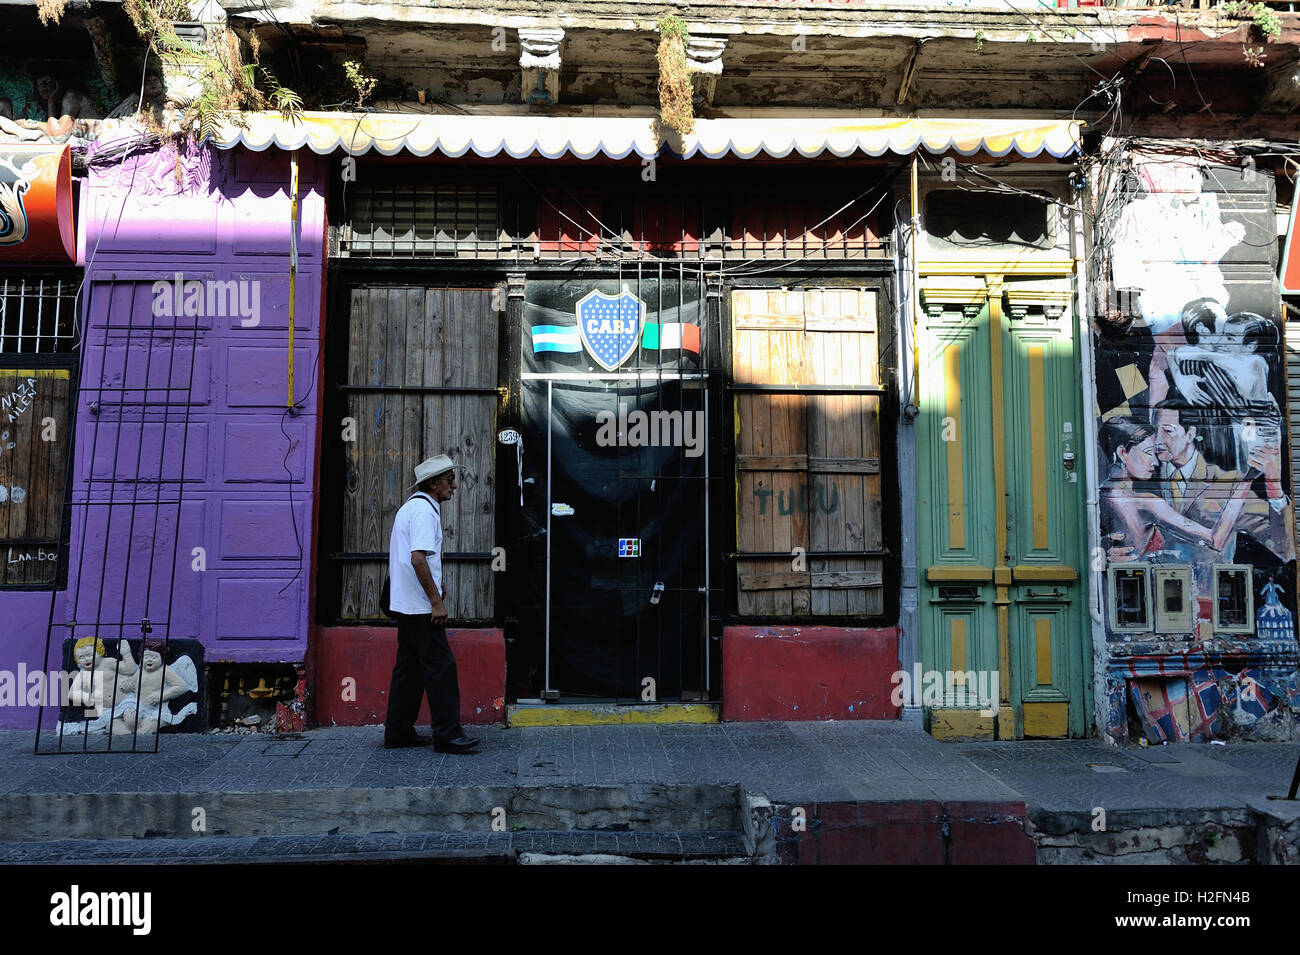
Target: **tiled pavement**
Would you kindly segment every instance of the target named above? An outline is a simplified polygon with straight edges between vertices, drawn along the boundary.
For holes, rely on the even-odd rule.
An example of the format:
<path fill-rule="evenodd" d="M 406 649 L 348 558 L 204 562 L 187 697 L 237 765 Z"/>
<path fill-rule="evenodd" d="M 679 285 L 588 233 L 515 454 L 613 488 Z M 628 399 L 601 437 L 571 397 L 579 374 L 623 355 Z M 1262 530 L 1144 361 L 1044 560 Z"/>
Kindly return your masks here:
<path fill-rule="evenodd" d="M 381 727 L 316 729 L 288 739 L 267 735 L 163 735 L 157 753 L 82 753 L 33 756 L 33 733 L 0 731 L 0 794 L 83 792 L 249 792 L 279 790 L 429 786 L 609 786 L 636 783 L 734 783 L 778 801 L 1016 799 L 1014 791 L 974 765 L 958 747 L 937 742 L 914 726 L 897 722 L 767 723 L 607 727 L 473 728 L 483 742 L 475 756 L 442 755 L 427 748 L 383 750 Z"/>
<path fill-rule="evenodd" d="M 82 753 L 34 756 L 32 732 L 0 731 L 0 793 L 239 792 L 351 788 L 501 786 L 611 786 L 635 783 L 733 783 L 776 801 L 1014 800 L 1051 810 L 1081 810 L 1103 803 L 1118 808 L 1218 808 L 1244 805 L 1245 800 L 1285 792 L 1300 749 L 1299 743 L 1263 743 L 1116 749 L 1096 740 L 942 743 L 904 722 L 854 721 L 603 727 L 473 728 L 482 741 L 477 756 L 438 755 L 429 748 L 383 750 L 381 727 L 321 728 L 287 738 L 268 735 L 163 735 L 157 753 Z"/>
<path fill-rule="evenodd" d="M 1075 741 L 1001 742 L 957 745 L 956 750 L 984 773 L 1015 790 L 1029 807 L 1052 812 L 1079 812 L 1101 804 L 1111 810 L 1235 809 L 1287 792 L 1300 750 L 1300 744 L 1264 743 L 1217 745 L 1189 744 L 1171 747 L 1116 749 L 1094 740 Z"/>

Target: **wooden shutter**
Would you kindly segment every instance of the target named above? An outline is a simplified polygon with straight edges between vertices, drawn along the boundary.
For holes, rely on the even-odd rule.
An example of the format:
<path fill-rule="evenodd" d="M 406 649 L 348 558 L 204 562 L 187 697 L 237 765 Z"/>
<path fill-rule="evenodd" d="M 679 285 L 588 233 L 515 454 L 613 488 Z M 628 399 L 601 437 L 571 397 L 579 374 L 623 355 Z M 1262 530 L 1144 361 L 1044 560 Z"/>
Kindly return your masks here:
<path fill-rule="evenodd" d="M 0 586 L 49 587 L 56 583 L 63 530 L 62 521 L 68 449 L 71 437 L 69 411 L 71 372 L 66 368 L 40 368 L 0 367 Z"/>
<path fill-rule="evenodd" d="M 445 551 L 454 554 L 486 554 L 493 550 L 498 317 L 491 289 L 360 288 L 352 291 L 348 378 L 348 414 L 355 423 L 357 440 L 346 445 L 347 478 L 341 515 L 344 553 L 384 555 L 382 559 L 350 560 L 343 566 L 340 619 L 371 619 L 381 617 L 378 598 L 387 569 L 389 537 L 396 512 L 409 496 L 414 467 L 427 457 L 445 452 L 462 467 L 455 496 L 441 508 Z M 489 560 L 443 560 L 443 583 L 450 614 L 457 622 L 493 618 L 493 577 Z"/>
<path fill-rule="evenodd" d="M 737 460 L 738 611 L 744 615 L 777 616 L 877 615 L 883 612 L 882 564 L 879 557 L 853 553 L 881 550 L 881 512 L 879 395 L 875 393 L 832 393 L 835 386 L 879 386 L 876 292 L 856 289 L 809 289 L 805 290 L 746 290 L 733 292 L 733 368 L 736 391 Z M 831 393 L 777 393 L 743 390 L 746 385 L 826 386 Z M 845 556 L 808 558 L 802 566 L 791 552 L 798 547 L 808 554 L 833 552 Z M 792 557 L 747 557 L 742 555 L 778 553 Z"/>

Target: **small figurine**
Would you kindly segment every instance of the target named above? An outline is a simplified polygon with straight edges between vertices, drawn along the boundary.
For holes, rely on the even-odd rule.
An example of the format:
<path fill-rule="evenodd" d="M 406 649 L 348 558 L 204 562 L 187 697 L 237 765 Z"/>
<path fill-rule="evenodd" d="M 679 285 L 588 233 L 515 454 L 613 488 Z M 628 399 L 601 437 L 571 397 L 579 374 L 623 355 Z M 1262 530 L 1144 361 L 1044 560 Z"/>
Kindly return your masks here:
<path fill-rule="evenodd" d="M 1256 612 L 1256 637 L 1290 641 L 1294 638 L 1293 619 L 1291 612 L 1281 604 L 1279 597 L 1283 589 L 1270 577 L 1269 582 L 1262 587 L 1261 591 L 1265 597 L 1265 603 Z"/>

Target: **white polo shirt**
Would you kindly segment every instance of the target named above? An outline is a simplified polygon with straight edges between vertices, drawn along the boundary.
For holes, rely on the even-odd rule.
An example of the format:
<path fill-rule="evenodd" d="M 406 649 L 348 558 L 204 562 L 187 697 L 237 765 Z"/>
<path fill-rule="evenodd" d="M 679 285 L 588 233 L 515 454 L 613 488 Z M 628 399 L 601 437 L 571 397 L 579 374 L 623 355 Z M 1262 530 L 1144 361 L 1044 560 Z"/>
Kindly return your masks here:
<path fill-rule="evenodd" d="M 416 493 L 397 511 L 390 540 L 389 567 L 391 608 L 393 612 L 416 615 L 432 613 L 431 604 L 418 579 L 411 562 L 411 552 L 417 550 L 427 551 L 427 561 L 435 584 L 441 593 L 442 587 L 441 555 L 443 543 L 439 506 L 428 494 Z"/>

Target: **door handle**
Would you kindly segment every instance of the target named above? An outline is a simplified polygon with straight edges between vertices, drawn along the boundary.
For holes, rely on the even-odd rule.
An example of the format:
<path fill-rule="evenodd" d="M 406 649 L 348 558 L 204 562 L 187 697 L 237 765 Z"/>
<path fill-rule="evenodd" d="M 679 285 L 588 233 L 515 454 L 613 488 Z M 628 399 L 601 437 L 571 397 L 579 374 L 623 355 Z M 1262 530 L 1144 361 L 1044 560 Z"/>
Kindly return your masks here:
<path fill-rule="evenodd" d="M 1066 471 L 1070 471 L 1074 470 L 1076 457 L 1073 451 L 1065 451 L 1062 455 L 1062 464 Z"/>
<path fill-rule="evenodd" d="M 665 585 L 663 581 L 657 581 L 654 585 L 650 599 L 650 603 L 653 605 L 658 605 L 660 601 L 661 596 L 665 590 Z"/>

